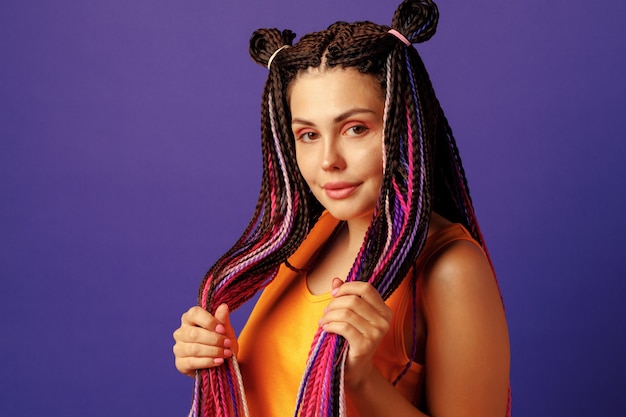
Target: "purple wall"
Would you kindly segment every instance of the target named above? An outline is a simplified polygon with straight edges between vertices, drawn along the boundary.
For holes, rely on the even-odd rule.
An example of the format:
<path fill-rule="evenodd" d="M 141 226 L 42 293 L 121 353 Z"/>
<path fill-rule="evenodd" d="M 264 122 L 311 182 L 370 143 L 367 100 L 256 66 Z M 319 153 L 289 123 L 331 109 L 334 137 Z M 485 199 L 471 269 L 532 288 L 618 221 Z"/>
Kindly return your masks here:
<path fill-rule="evenodd" d="M 375 0 L 317 1 L 57 1 L 7 0 L 0 2 L 0 271 L 1 281 L 0 416 L 184 416 L 190 404 L 192 382 L 174 371 L 171 336 L 181 313 L 195 302 L 195 291 L 204 272 L 241 232 L 253 209 L 259 185 L 259 105 L 266 71 L 249 60 L 246 43 L 252 31 L 261 26 L 291 28 L 299 34 L 321 28 L 338 19 L 389 22 L 396 3 Z M 462 151 L 477 210 L 498 271 L 507 308 L 512 339 L 514 414 L 520 417 L 609 415 L 623 409 L 626 314 L 621 306 L 626 292 L 626 263 L 623 253 L 626 153 L 623 121 L 626 108 L 626 36 L 623 29 L 626 3 L 621 1 L 442 1 L 439 34 L 420 48 Z"/>

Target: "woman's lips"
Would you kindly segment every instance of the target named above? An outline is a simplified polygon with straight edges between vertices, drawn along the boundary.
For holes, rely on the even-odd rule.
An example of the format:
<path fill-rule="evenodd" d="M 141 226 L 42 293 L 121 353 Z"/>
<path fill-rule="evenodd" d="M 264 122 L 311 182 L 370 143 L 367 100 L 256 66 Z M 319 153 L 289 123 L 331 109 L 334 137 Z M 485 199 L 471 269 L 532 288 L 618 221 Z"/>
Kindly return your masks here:
<path fill-rule="evenodd" d="M 334 183 L 328 183 L 324 184 L 323 188 L 327 196 L 332 199 L 343 199 L 348 197 L 358 188 L 358 184 L 350 183 L 336 182 Z"/>

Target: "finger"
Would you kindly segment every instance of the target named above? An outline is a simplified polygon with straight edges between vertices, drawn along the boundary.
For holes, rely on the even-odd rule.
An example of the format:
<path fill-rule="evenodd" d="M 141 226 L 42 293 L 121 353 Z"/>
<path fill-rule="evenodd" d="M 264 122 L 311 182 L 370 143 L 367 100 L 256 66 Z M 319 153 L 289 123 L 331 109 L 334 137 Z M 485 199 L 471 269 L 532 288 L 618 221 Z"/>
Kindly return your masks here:
<path fill-rule="evenodd" d="M 192 377 L 195 376 L 195 371 L 203 369 L 207 369 L 222 365 L 226 361 L 222 358 L 176 358 L 175 365 L 179 372 Z"/>
<path fill-rule="evenodd" d="M 349 327 L 351 331 L 355 331 L 360 334 L 364 334 L 367 328 L 373 326 L 370 322 L 357 313 L 350 309 L 345 309 L 334 309 L 326 312 L 320 321 L 320 325 L 324 331 L 329 331 L 329 329 L 334 329 L 334 333 L 340 332 L 341 336 L 346 336 L 345 333 Z"/>
<path fill-rule="evenodd" d="M 177 342 L 186 343 L 197 343 L 212 346 L 227 347 L 225 340 L 229 338 L 216 332 L 205 329 L 200 327 L 187 325 L 183 325 L 173 333 L 173 337 Z"/>
<path fill-rule="evenodd" d="M 370 297 L 361 297 L 357 295 L 348 294 L 335 297 L 328 305 L 325 311 L 327 313 L 335 310 L 339 310 L 343 309 L 350 310 L 359 315 L 369 322 L 376 323 L 380 321 L 387 322 L 391 321 L 392 313 L 388 306 L 383 301 L 375 301 L 375 305 L 369 302 Z"/>
<path fill-rule="evenodd" d="M 380 295 L 372 285 L 366 282 L 358 281 L 349 282 L 343 283 L 332 290 L 331 293 L 334 297 L 338 297 L 346 295 L 355 295 L 363 298 L 375 300 L 382 300 L 382 297 Z M 334 278 L 333 283 L 341 280 Z"/>
<path fill-rule="evenodd" d="M 386 334 L 390 327 L 389 322 L 377 314 L 363 315 L 362 311 L 358 311 L 348 308 L 338 308 L 327 311 L 321 321 L 322 329 L 326 331 L 341 332 L 340 334 L 345 337 L 351 336 L 354 337 L 359 336 L 353 333 L 344 333 L 343 324 L 348 326 L 364 338 L 371 340 L 376 340 L 380 339 Z M 344 323 L 337 327 L 337 323 Z M 332 325 L 329 329 L 328 325 Z"/>
<path fill-rule="evenodd" d="M 231 357 L 233 353 L 231 349 L 222 347 L 193 343 L 176 343 L 173 348 L 173 352 L 177 359 L 191 358 L 214 359 L 222 359 Z"/>
<path fill-rule="evenodd" d="M 221 304 L 216 310 L 215 317 L 221 322 L 216 327 L 216 331 L 224 335 L 225 339 L 224 342 L 224 346 L 230 348 L 237 354 L 238 352 L 238 343 L 234 328 L 231 323 L 230 316 L 230 312 L 228 306 L 225 304 Z"/>
<path fill-rule="evenodd" d="M 371 357 L 379 345 L 384 333 L 378 329 L 372 327 L 360 329 L 355 326 L 355 322 L 337 321 L 331 321 L 323 326 L 324 331 L 328 333 L 333 333 L 341 336 L 345 338 L 350 348 L 349 355 L 353 358 L 360 358 Z M 367 328 L 367 332 L 362 331 Z"/>
<path fill-rule="evenodd" d="M 390 321 L 391 317 L 391 311 L 386 304 L 376 289 L 371 284 L 364 282 L 349 282 L 341 285 L 333 290 L 331 294 L 335 297 L 335 301 L 343 297 L 353 295 L 363 300 L 373 307 L 377 312 L 377 314 Z"/>
<path fill-rule="evenodd" d="M 344 281 L 337 277 L 334 277 L 331 284 L 331 292 L 337 289 L 343 284 L 344 284 Z"/>
<path fill-rule="evenodd" d="M 333 333 L 342 336 L 347 340 L 350 345 L 356 344 L 357 340 L 358 339 L 362 338 L 363 334 L 350 322 L 338 320 L 324 322 L 321 327 L 324 331 L 328 333 Z"/>
<path fill-rule="evenodd" d="M 181 320 L 181 325 L 198 326 L 207 329 L 211 330 L 215 330 L 215 328 L 219 322 L 209 312 L 198 306 L 194 306 L 182 315 Z"/>

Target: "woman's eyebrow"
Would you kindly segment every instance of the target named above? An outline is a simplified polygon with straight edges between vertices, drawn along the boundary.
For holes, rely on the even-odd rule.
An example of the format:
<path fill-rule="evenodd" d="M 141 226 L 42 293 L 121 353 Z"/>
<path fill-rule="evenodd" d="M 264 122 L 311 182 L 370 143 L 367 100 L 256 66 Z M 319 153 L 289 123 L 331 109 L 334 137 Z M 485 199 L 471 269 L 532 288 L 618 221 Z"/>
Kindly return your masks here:
<path fill-rule="evenodd" d="M 364 113 L 375 114 L 375 111 L 367 108 L 355 108 L 347 111 L 343 113 L 336 117 L 333 121 L 335 123 L 339 123 L 355 115 Z M 315 124 L 307 120 L 299 118 L 292 119 L 292 124 L 298 124 L 308 126 L 314 126 Z"/>
<path fill-rule="evenodd" d="M 357 114 L 365 113 L 374 114 L 376 113 L 372 110 L 367 108 L 355 108 L 350 110 L 349 110 L 338 116 L 334 119 L 335 124 L 336 123 L 340 122 Z"/>

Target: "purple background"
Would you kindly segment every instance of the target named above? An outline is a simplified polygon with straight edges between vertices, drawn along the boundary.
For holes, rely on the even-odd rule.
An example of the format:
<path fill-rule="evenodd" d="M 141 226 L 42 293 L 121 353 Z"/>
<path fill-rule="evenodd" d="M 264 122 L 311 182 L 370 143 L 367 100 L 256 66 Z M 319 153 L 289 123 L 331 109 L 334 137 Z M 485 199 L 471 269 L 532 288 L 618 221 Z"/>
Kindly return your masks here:
<path fill-rule="evenodd" d="M 275 1 L 120 0 L 72 1 L 3 0 L 0 4 L 0 328 L 0 416 L 164 416 L 187 415 L 193 382 L 175 372 L 171 336 L 182 312 L 195 303 L 196 289 L 206 269 L 238 236 L 251 216 L 260 183 L 259 107 L 266 71 L 249 60 L 246 41 L 257 27 L 291 28 L 300 35 L 339 20 L 370 20 L 389 24 L 396 2 L 371 0 Z M 440 31 L 428 44 L 419 47 L 461 148 L 477 211 L 496 266 L 507 308 L 512 344 L 512 380 L 515 416 L 581 416 L 614 414 L 622 410 L 626 368 L 625 262 L 623 253 L 626 156 L 624 131 L 626 47 L 626 2 L 620 1 L 440 1 Z"/>

